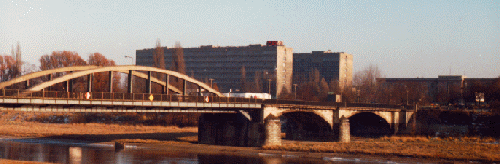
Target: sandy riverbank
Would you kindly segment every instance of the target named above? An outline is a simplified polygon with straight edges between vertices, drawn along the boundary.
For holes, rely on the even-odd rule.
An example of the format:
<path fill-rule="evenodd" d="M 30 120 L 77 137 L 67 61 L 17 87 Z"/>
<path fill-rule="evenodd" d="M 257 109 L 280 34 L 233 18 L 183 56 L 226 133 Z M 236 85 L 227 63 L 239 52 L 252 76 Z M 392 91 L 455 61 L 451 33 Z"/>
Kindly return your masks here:
<path fill-rule="evenodd" d="M 0 163 L 5 164 L 50 164 L 48 163 L 40 162 L 24 161 L 19 161 L 4 159 L 0 159 Z"/>
<path fill-rule="evenodd" d="M 271 155 L 293 155 L 299 157 L 319 158 L 330 157 L 353 158 L 377 158 L 403 162 L 409 157 L 413 161 L 449 162 L 457 160 L 462 162 L 471 161 L 481 161 L 485 162 L 500 161 L 500 149 L 499 144 L 485 144 L 481 142 L 495 141 L 491 139 L 465 138 L 449 138 L 445 139 L 435 138 L 394 137 L 375 139 L 355 139 L 350 143 L 324 142 L 306 142 L 284 141 L 282 146 L 268 147 L 235 147 L 197 144 L 197 127 L 191 127 L 180 128 L 173 126 L 141 126 L 91 123 L 85 124 L 57 124 L 17 121 L 0 120 L 0 135 L 21 138 L 54 139 L 63 139 L 78 140 L 97 143 L 104 142 L 119 142 L 139 147 L 164 151 L 170 151 L 203 154 L 220 154 L 246 156 Z"/>

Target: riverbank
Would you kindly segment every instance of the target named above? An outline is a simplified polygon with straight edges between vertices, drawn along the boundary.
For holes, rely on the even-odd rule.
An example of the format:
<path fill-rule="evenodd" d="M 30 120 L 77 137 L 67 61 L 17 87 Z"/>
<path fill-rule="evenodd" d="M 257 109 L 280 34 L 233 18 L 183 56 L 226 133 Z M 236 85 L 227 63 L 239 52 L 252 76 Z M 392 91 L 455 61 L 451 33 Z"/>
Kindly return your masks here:
<path fill-rule="evenodd" d="M 445 139 L 439 138 L 413 137 L 385 137 L 377 139 L 359 139 L 350 143 L 330 142 L 291 142 L 285 143 L 281 146 L 276 146 L 262 147 L 266 150 L 276 150 L 291 151 L 306 152 L 329 153 L 363 154 L 367 155 L 384 156 L 393 156 L 419 158 L 440 159 L 464 161 L 476 161 L 487 162 L 500 161 L 500 146 L 496 140 L 492 139 L 466 138 L 449 138 Z"/>
<path fill-rule="evenodd" d="M 0 159 L 0 163 L 5 164 L 51 164 L 49 163 L 41 162 L 25 161 L 19 161 L 4 159 Z"/>
<path fill-rule="evenodd" d="M 448 138 L 406 137 L 389 137 L 376 139 L 358 138 L 353 138 L 353 142 L 349 143 L 327 142 L 310 142 L 284 141 L 282 146 L 278 146 L 258 148 L 220 146 L 212 145 L 197 144 L 197 127 L 187 127 L 181 128 L 173 126 L 143 126 L 108 124 L 98 123 L 61 124 L 18 121 L 0 120 L 0 135 L 18 138 L 57 139 L 77 140 L 95 143 L 108 142 L 117 142 L 137 148 L 156 149 L 163 151 L 182 152 L 202 154 L 215 154 L 263 156 L 269 155 L 276 156 L 284 156 L 293 155 L 297 157 L 303 157 L 323 159 L 332 157 L 349 158 L 372 158 L 385 159 L 393 161 L 403 161 L 407 158 L 418 160 L 443 161 L 447 162 L 452 161 L 479 161 L 483 162 L 500 161 L 500 149 L 499 144 L 490 144 L 498 141 L 493 139 L 467 138 Z"/>

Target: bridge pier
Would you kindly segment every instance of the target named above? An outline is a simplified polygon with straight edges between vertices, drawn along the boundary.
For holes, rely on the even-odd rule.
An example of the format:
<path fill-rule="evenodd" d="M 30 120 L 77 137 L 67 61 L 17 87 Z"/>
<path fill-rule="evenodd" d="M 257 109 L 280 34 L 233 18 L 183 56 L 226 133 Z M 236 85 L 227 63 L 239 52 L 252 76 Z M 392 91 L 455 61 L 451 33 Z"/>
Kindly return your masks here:
<path fill-rule="evenodd" d="M 395 135 L 399 132 L 399 128 L 400 124 L 398 123 L 392 123 L 391 126 L 391 130 L 393 133 L 393 135 Z"/>
<path fill-rule="evenodd" d="M 205 113 L 200 116 L 199 120 L 198 133 L 198 142 L 201 144 L 226 145 L 231 146 L 248 146 L 252 147 L 259 146 L 263 146 L 265 138 L 264 125 L 262 122 L 251 121 L 246 118 L 242 114 L 238 113 Z"/>
<path fill-rule="evenodd" d="M 271 115 L 265 119 L 265 137 L 264 146 L 274 146 L 276 145 L 281 146 L 281 125 L 280 118 L 273 115 Z"/>
<path fill-rule="evenodd" d="M 339 138 L 339 141 L 342 142 L 350 142 L 350 124 L 348 119 L 343 116 L 342 117 L 340 120 Z"/>

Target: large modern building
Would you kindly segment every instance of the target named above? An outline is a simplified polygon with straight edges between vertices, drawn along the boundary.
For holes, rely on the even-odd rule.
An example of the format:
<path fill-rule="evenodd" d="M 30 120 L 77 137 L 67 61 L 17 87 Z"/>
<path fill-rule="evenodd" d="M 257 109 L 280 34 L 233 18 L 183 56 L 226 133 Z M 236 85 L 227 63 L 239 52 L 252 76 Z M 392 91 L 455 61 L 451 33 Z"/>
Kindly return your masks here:
<path fill-rule="evenodd" d="M 321 77 L 325 78 L 326 81 L 330 81 L 334 80 L 339 82 L 339 88 L 344 88 L 344 86 L 352 86 L 353 55 L 342 52 L 332 52 L 329 50 L 327 51 L 313 51 L 310 53 L 294 53 L 293 56 L 293 74 L 296 79 L 303 79 L 308 77 L 312 70 L 317 69 L 319 72 Z"/>
<path fill-rule="evenodd" d="M 398 87 L 403 89 L 409 88 L 416 87 L 420 93 L 424 93 L 430 98 L 430 102 L 446 103 L 469 102 L 474 101 L 475 94 L 478 92 L 490 94 L 489 87 L 495 83 L 499 78 L 468 78 L 463 75 L 439 75 L 438 78 L 378 78 L 376 83 L 380 83 L 384 87 Z"/>
<path fill-rule="evenodd" d="M 259 44 L 244 46 L 231 46 L 223 47 L 208 45 L 192 48 L 183 48 L 184 59 L 186 67 L 186 74 L 202 81 L 213 80 L 212 82 L 216 84 L 221 92 L 236 92 L 244 90 L 242 80 L 245 79 L 246 92 L 270 92 L 273 97 L 278 97 L 285 92 L 291 92 L 293 67 L 293 49 L 284 45 L 281 41 L 269 41 L 264 45 Z M 153 53 L 155 48 L 136 50 L 136 65 L 153 66 Z M 171 68 L 173 58 L 174 48 L 170 48 L 164 47 L 164 54 L 165 64 L 167 69 Z M 244 66 L 245 78 L 242 78 L 242 70 Z"/>

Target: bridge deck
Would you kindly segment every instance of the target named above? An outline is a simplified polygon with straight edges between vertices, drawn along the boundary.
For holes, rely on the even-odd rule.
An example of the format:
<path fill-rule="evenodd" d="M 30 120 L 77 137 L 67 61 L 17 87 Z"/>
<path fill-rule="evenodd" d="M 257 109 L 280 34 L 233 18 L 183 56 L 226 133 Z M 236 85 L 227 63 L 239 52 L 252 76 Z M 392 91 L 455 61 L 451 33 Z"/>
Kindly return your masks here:
<path fill-rule="evenodd" d="M 234 108 L 256 109 L 260 109 L 263 104 L 257 103 L 233 103 L 199 102 L 181 102 L 159 101 L 138 101 L 116 100 L 89 100 L 67 99 L 52 99 L 30 98 L 0 98 L 0 103 L 7 104 L 30 105 L 61 105 L 84 106 L 119 106 L 128 107 L 126 106 L 135 107 L 160 108 L 216 108 L 220 109 L 227 108 L 236 109 Z"/>

